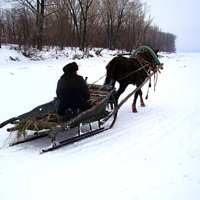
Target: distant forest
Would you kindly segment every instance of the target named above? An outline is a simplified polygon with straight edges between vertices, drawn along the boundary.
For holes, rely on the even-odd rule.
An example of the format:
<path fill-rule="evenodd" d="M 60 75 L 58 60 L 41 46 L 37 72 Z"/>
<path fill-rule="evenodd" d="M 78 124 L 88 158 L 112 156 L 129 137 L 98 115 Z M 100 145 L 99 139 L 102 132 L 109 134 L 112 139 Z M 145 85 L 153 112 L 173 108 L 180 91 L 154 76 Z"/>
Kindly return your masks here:
<path fill-rule="evenodd" d="M 53 46 L 59 46 L 61 50 L 65 47 L 78 47 L 84 51 L 90 48 L 94 47 L 114 49 L 122 49 L 131 52 L 138 47 L 144 45 L 149 46 L 155 49 L 160 49 L 160 51 L 175 52 L 176 50 L 175 44 L 176 40 L 176 36 L 171 33 L 162 32 L 158 26 L 153 24 L 153 18 L 150 14 L 150 8 L 147 3 L 143 3 L 139 0 L 6 0 L 4 1 L 15 2 L 14 7 L 7 9 L 0 8 L 0 43 L 6 43 L 17 44 L 24 47 L 34 47 L 41 50 L 44 45 Z"/>

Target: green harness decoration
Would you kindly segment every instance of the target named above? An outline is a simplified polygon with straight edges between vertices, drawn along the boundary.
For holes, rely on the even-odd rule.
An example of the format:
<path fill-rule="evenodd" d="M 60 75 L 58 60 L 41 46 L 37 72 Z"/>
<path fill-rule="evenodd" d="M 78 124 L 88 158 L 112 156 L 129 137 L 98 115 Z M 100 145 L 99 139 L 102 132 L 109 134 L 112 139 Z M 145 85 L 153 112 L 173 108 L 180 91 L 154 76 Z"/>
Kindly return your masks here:
<path fill-rule="evenodd" d="M 134 53 L 130 56 L 130 58 L 136 55 L 136 53 L 142 49 L 145 49 L 149 51 L 155 60 L 157 64 L 161 64 L 159 60 L 152 49 L 150 47 L 146 46 L 140 46 L 140 47 L 136 49 Z"/>

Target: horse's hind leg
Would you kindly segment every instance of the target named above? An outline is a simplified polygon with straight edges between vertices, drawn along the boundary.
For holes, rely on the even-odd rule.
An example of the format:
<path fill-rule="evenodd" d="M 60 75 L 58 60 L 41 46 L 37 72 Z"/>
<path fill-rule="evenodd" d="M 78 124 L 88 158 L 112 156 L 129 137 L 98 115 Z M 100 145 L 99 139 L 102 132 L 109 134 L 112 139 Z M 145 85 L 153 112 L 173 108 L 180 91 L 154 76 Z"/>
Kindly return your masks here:
<path fill-rule="evenodd" d="M 139 94 L 140 98 L 140 102 L 142 107 L 146 106 L 145 105 L 142 97 L 142 93 L 141 89 L 139 90 L 135 93 L 134 99 L 132 105 L 132 111 L 134 112 L 138 112 L 136 108 L 136 104 L 138 96 Z"/>
<path fill-rule="evenodd" d="M 119 82 L 120 86 L 118 90 L 115 94 L 115 99 L 117 103 L 118 106 L 118 101 L 119 97 L 125 90 L 128 85 L 127 83 L 120 83 Z"/>

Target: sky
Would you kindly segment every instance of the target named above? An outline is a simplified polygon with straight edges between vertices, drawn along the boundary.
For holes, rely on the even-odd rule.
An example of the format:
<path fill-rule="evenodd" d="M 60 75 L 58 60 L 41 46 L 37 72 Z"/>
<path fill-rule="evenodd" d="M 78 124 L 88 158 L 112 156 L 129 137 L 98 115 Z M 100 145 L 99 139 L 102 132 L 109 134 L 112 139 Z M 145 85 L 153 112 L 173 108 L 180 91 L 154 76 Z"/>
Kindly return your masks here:
<path fill-rule="evenodd" d="M 200 0 L 146 0 L 142 0 L 142 2 L 146 2 L 150 7 L 150 12 L 153 19 L 153 25 L 157 25 L 163 32 L 168 32 L 173 34 L 177 36 L 176 47 L 177 52 L 200 52 Z"/>

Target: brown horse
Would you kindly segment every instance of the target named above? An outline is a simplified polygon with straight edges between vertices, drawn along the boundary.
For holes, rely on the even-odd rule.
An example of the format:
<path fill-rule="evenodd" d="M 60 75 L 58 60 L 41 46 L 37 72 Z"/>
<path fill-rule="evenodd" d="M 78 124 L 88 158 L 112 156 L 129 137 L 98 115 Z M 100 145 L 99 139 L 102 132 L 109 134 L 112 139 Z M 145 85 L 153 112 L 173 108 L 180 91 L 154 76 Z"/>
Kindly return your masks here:
<path fill-rule="evenodd" d="M 116 102 L 118 102 L 119 96 L 125 91 L 126 87 L 130 84 L 136 85 L 138 87 L 140 86 L 150 73 L 151 69 L 155 69 L 155 61 L 153 57 L 149 51 L 148 50 L 144 50 L 139 52 L 138 51 L 137 55 L 132 57 L 133 58 L 128 58 L 120 56 L 114 58 L 110 61 L 106 67 L 107 71 L 107 75 L 104 84 L 109 84 L 111 79 L 113 79 L 113 86 L 115 85 L 116 81 L 121 85 L 115 95 Z M 142 92 L 140 88 L 135 94 L 134 99 L 132 105 L 132 110 L 133 112 L 137 112 L 136 105 L 136 103 L 138 95 L 140 96 L 140 100 L 141 106 L 145 106 L 142 96 Z M 153 52 L 157 55 L 159 49 Z"/>

